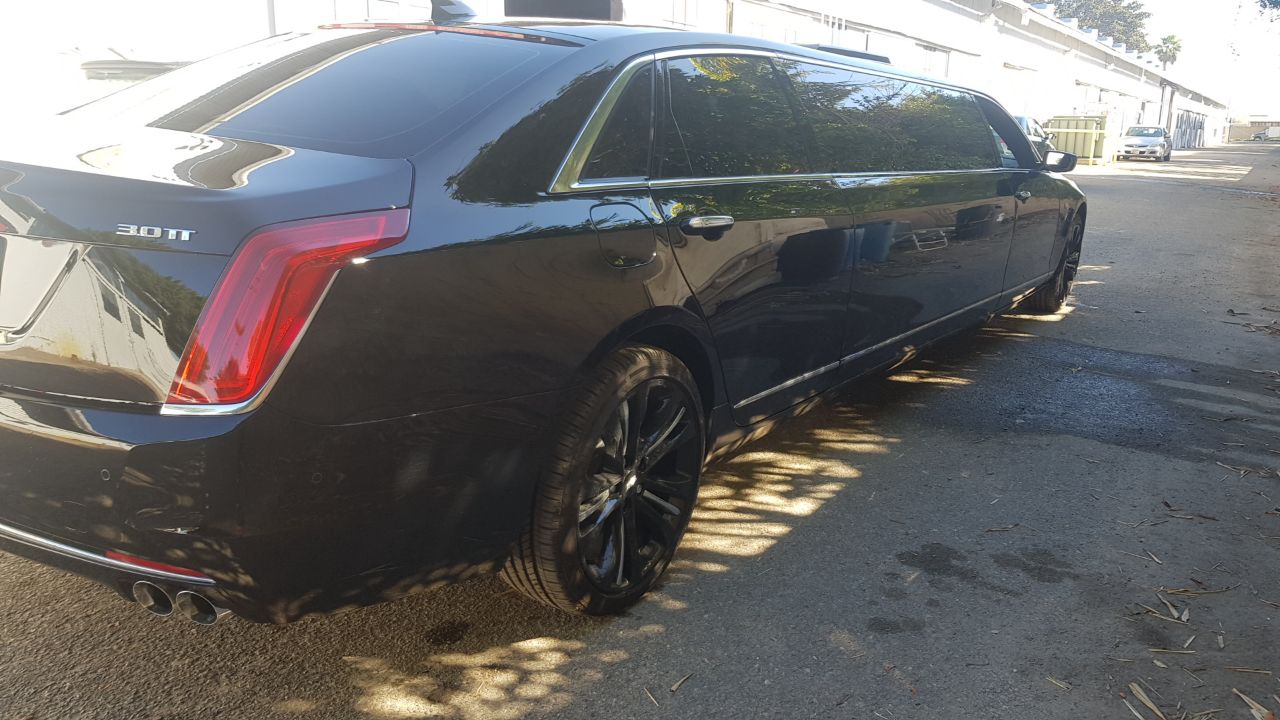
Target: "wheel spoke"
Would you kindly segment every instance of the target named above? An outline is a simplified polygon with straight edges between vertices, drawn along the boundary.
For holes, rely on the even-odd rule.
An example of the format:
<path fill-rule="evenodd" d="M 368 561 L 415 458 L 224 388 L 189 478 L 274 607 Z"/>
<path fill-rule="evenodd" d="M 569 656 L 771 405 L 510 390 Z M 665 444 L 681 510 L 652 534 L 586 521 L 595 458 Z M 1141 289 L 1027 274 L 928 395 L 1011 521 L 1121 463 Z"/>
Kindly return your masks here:
<path fill-rule="evenodd" d="M 580 524 L 605 507 L 609 499 L 610 495 L 609 490 L 603 490 L 596 496 L 580 506 L 579 515 L 579 522 Z"/>
<path fill-rule="evenodd" d="M 613 414 L 616 421 L 611 427 L 611 431 L 606 440 L 606 451 L 610 464 L 610 470 L 619 474 L 625 474 L 627 467 L 625 457 L 625 447 L 630 421 L 628 404 L 623 402 Z"/>
<path fill-rule="evenodd" d="M 689 432 L 691 423 L 684 423 L 676 433 L 674 423 L 662 438 L 649 447 L 646 452 L 646 458 L 651 466 L 660 461 L 685 439 Z M 683 407 L 676 420 L 677 424 L 684 418 Z"/>
<path fill-rule="evenodd" d="M 618 498 L 606 497 L 598 509 L 598 514 L 595 519 L 586 529 L 581 532 L 581 537 L 586 538 L 599 531 L 617 510 L 622 501 Z M 580 523 L 584 521 L 592 515 L 588 513 L 584 518 L 580 510 Z"/>
<path fill-rule="evenodd" d="M 678 516 L 681 512 L 679 508 L 646 489 L 641 493 L 641 497 L 653 506 L 665 513 L 674 516 Z"/>
<path fill-rule="evenodd" d="M 679 515 L 668 514 L 649 498 L 637 500 L 639 520 L 643 520 L 649 535 L 661 548 L 665 548 L 672 543 L 673 536 L 678 526 Z"/>
<path fill-rule="evenodd" d="M 640 388 L 638 392 L 621 405 L 629 408 L 627 413 L 629 420 L 625 440 L 623 456 L 624 462 L 629 461 L 624 466 L 629 471 L 638 463 L 640 450 L 639 445 L 642 429 L 648 410 L 649 396 L 653 387 L 645 385 Z"/>
<path fill-rule="evenodd" d="M 639 553 L 640 547 L 640 536 L 637 530 L 636 515 L 636 500 L 632 499 L 623 510 L 620 525 L 623 530 L 623 541 L 621 545 L 621 559 L 618 574 L 618 584 L 622 584 L 624 579 L 624 570 L 629 574 L 629 578 L 638 581 L 643 577 L 644 570 Z"/>
<path fill-rule="evenodd" d="M 673 496 L 683 498 L 688 498 L 696 487 L 689 477 L 681 473 L 666 477 L 659 477 L 651 475 L 646 478 L 644 483 L 646 490 L 651 491 L 655 490 L 668 497 Z"/>

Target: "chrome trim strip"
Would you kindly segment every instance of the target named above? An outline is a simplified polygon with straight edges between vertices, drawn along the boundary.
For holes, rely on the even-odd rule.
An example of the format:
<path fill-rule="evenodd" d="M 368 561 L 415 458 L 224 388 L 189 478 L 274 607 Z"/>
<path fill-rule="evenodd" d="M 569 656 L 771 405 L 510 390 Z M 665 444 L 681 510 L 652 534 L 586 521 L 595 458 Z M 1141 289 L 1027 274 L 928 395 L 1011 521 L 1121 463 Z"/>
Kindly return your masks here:
<path fill-rule="evenodd" d="M 1053 272 L 1047 272 L 1010 290 L 1006 290 L 1002 295 L 1006 295 L 1016 296 L 1029 290 L 1033 289 L 1052 277 Z"/>
<path fill-rule="evenodd" d="M 661 188 L 713 184 L 741 184 L 761 182 L 794 181 L 830 181 L 834 177 L 829 173 L 808 173 L 806 174 L 787 174 L 748 176 L 676 178 L 649 181 L 647 185 L 651 188 Z"/>
<path fill-rule="evenodd" d="M 841 361 L 837 361 L 805 373 L 747 398 L 735 404 L 733 409 L 738 409 L 770 395 L 808 380 L 840 367 Z"/>
<path fill-rule="evenodd" d="M 1015 172 L 1020 169 L 1014 168 L 993 167 L 989 168 L 938 170 L 898 171 L 843 173 L 834 173 L 831 177 L 837 182 L 847 179 L 852 180 L 871 178 L 914 177 L 938 175 L 972 174 L 990 174 L 1006 172 Z"/>
<path fill-rule="evenodd" d="M 978 308 L 983 305 L 999 299 L 1004 293 L 1003 291 L 928 322 L 909 331 L 853 353 L 842 358 L 841 363 L 846 364 L 891 345 L 895 344 L 936 325 Z"/>
<path fill-rule="evenodd" d="M 199 578 L 135 565 L 101 555 L 37 535 L 5 524 L 0 524 L 0 537 L 31 547 L 102 567 L 119 570 L 139 575 L 191 585 L 212 586 L 217 583 L 209 578 Z"/>
<path fill-rule="evenodd" d="M 948 314 L 935 319 L 909 331 L 848 355 L 835 362 L 793 378 L 734 404 L 733 409 L 739 409 L 774 393 L 808 380 L 910 337 L 936 325 L 976 309 L 985 304 L 999 299 L 1007 293 L 1017 293 L 1026 288 L 1038 285 L 1051 276 L 1053 273 L 1046 273 L 1012 290 L 1000 292 Z"/>
<path fill-rule="evenodd" d="M 589 115 L 587 120 L 576 136 L 569 151 L 558 168 L 548 192 L 554 194 L 569 192 L 579 188 L 579 179 L 589 154 L 614 106 L 630 80 L 644 65 L 654 63 L 654 54 L 648 54 L 631 60 L 614 78 Z"/>

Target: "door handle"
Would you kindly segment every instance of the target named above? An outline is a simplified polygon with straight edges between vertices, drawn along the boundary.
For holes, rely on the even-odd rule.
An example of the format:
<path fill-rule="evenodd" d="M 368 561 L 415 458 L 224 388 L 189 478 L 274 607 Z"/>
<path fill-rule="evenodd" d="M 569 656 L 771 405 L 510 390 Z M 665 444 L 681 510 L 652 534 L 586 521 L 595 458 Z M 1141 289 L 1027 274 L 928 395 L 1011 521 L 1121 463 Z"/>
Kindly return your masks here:
<path fill-rule="evenodd" d="M 1030 191 L 1022 190 L 1021 191 L 1015 192 L 1013 196 L 1016 199 L 1024 202 L 1028 200 L 1032 197 L 1032 193 Z"/>
<path fill-rule="evenodd" d="M 733 227 L 735 221 L 732 216 L 722 215 L 708 215 L 687 218 L 681 221 L 680 228 L 685 235 L 696 235 L 712 241 L 720 239 L 724 233 Z"/>

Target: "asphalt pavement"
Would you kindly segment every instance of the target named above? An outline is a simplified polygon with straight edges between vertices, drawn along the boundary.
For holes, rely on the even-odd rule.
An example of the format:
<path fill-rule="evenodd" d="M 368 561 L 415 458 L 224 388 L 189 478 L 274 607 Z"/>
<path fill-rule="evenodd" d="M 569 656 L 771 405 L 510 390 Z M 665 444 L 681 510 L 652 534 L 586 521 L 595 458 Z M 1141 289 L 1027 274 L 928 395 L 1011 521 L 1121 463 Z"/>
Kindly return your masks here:
<path fill-rule="evenodd" d="M 1280 144 L 1244 144 L 1175 154 L 1173 163 L 1132 162 L 1075 173 L 1091 204 L 1081 275 L 1066 312 L 1044 317 L 1014 315 L 936 348 L 892 375 L 863 382 L 711 468 L 687 539 L 663 587 L 623 617 L 603 621 L 570 617 L 524 600 L 496 580 L 478 580 L 394 603 L 280 627 L 229 620 L 209 629 L 151 617 L 92 583 L 9 556 L 0 556 L 0 718 L 30 720 L 203 718 L 681 718 L 1052 719 L 1157 718 L 1143 697 L 1172 720 L 1221 707 L 1215 718 L 1249 718 L 1248 707 L 1231 689 L 1280 711 L 1280 442 L 1280 330 L 1280 201 Z"/>

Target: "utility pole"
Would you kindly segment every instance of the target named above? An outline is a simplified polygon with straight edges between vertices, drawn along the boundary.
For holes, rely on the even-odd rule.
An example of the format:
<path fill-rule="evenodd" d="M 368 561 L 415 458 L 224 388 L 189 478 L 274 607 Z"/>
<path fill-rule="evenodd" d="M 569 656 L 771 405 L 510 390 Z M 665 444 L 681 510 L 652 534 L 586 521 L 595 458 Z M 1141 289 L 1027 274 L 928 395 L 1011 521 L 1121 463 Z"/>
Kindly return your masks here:
<path fill-rule="evenodd" d="M 726 0 L 726 33 L 733 33 L 734 23 L 734 0 Z"/>
<path fill-rule="evenodd" d="M 273 36 L 277 34 L 276 23 L 276 19 L 275 0 L 267 0 L 268 30 L 268 36 Z"/>

